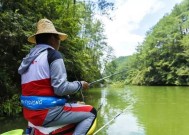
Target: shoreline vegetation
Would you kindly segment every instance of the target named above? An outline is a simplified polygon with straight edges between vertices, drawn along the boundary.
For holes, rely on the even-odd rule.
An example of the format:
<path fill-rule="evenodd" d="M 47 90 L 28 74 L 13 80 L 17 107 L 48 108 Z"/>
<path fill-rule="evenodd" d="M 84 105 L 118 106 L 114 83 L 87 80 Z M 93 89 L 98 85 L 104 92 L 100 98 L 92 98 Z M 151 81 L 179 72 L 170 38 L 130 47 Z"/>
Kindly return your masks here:
<path fill-rule="evenodd" d="M 0 3 L 0 20 L 1 24 L 0 31 L 0 47 L 1 45 L 0 54 L 0 63 L 1 61 L 0 70 L 0 116 L 9 116 L 16 115 L 21 112 L 19 96 L 21 93 L 21 86 L 20 81 L 21 79 L 17 72 L 19 66 L 23 57 L 25 57 L 28 52 L 33 46 L 27 42 L 27 37 L 31 35 L 35 32 L 36 22 L 42 18 L 46 18 L 52 21 L 55 25 L 57 30 L 65 33 L 68 35 L 68 39 L 61 43 L 59 50 L 62 53 L 65 64 L 67 71 L 69 81 L 80 80 L 84 80 L 91 81 L 100 78 L 101 74 L 100 72 L 102 65 L 111 60 L 106 56 L 107 52 L 111 53 L 112 48 L 107 45 L 102 22 L 95 17 L 95 13 L 98 9 L 98 13 L 102 15 L 109 16 L 108 14 L 113 10 L 114 4 L 106 1 L 107 0 L 101 0 L 97 2 L 89 1 L 88 2 L 82 1 L 69 0 L 65 1 L 59 0 L 38 0 L 34 2 L 26 0 L 19 1 L 9 0 L 2 0 Z M 103 60 L 105 63 L 100 62 Z M 106 57 L 106 60 L 102 59 Z"/>
<path fill-rule="evenodd" d="M 21 109 L 19 96 L 21 95 L 20 76 L 16 73 L 22 59 L 33 46 L 27 42 L 27 37 L 32 34 L 35 28 L 35 23 L 42 18 L 48 18 L 56 25 L 59 31 L 62 31 L 68 34 L 68 40 L 62 43 L 59 51 L 62 53 L 67 70 L 69 81 L 80 80 L 86 80 L 89 82 L 121 71 L 125 71 L 123 73 L 113 76 L 108 79 L 110 83 L 108 87 L 124 87 L 125 85 L 164 86 L 189 86 L 189 8 L 189 2 L 186 0 L 175 6 L 170 14 L 165 14 L 164 16 L 156 25 L 146 32 L 146 36 L 144 41 L 138 45 L 136 53 L 131 56 L 125 56 L 117 58 L 113 55 L 113 50 L 106 42 L 106 37 L 104 33 L 103 25 L 101 21 L 95 18 L 95 12 L 98 8 L 99 14 L 108 16 L 110 11 L 114 9 L 113 3 L 108 2 L 105 0 L 101 0 L 96 3 L 91 2 L 52 0 L 39 0 L 34 3 L 29 1 L 15 2 L 13 0 L 7 1 L 3 0 L 0 6 L 0 20 L 1 24 L 0 43 L 1 48 L 0 51 L 0 63 L 1 61 L 0 70 L 0 117 L 9 116 L 13 116 L 21 113 L 22 109 Z M 101 72 L 102 68 L 104 68 L 103 74 Z"/>
<path fill-rule="evenodd" d="M 179 4 L 175 5 L 170 14 L 165 14 L 163 18 L 160 19 L 158 23 L 146 32 L 146 36 L 143 42 L 139 44 L 136 49 L 136 53 L 130 56 L 123 56 L 115 59 L 106 65 L 105 69 L 105 76 L 118 72 L 127 70 L 121 74 L 116 75 L 111 77 L 111 81 L 116 82 L 123 81 L 127 84 L 131 85 L 160 86 L 189 86 L 189 11 L 188 7 L 189 5 L 189 1 L 185 0 Z"/>

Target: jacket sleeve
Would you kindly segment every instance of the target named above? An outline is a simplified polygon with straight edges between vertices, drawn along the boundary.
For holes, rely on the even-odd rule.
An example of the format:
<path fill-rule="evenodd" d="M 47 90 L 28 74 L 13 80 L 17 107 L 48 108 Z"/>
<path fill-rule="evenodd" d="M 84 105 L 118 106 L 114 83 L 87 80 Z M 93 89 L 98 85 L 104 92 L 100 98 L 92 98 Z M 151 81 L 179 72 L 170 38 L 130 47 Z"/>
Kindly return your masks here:
<path fill-rule="evenodd" d="M 54 93 L 59 96 L 61 96 L 75 93 L 76 92 L 81 89 L 82 85 L 81 82 L 77 81 L 71 82 L 67 81 L 67 75 L 65 67 L 64 62 L 61 55 L 58 51 L 54 50 L 50 50 L 48 54 L 48 58 L 50 70 L 51 84 L 54 89 Z"/>

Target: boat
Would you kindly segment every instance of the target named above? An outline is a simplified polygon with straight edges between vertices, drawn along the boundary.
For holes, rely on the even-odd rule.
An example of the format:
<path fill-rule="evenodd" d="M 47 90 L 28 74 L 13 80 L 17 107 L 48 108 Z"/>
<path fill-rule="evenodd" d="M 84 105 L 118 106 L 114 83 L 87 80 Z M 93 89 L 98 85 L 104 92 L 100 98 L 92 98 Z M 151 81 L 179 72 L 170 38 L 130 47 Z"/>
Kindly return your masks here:
<path fill-rule="evenodd" d="M 22 129 L 17 129 L 6 132 L 1 134 L 2 135 L 72 135 L 76 126 L 76 124 L 71 124 L 63 125 L 59 126 L 49 127 L 36 126 L 34 125 L 30 122 L 28 122 L 28 126 L 25 130 L 25 131 Z M 97 119 L 95 119 L 95 121 L 87 134 L 88 135 L 92 135 L 96 127 L 96 123 Z"/>

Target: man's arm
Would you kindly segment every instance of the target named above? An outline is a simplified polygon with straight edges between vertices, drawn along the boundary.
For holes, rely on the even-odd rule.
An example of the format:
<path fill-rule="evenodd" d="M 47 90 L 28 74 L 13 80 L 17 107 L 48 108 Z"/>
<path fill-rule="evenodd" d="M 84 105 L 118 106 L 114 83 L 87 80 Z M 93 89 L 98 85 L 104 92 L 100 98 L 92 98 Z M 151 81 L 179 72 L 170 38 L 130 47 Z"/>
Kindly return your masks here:
<path fill-rule="evenodd" d="M 65 67 L 64 62 L 61 55 L 58 51 L 54 50 L 50 50 L 48 55 L 50 71 L 51 80 L 51 84 L 54 89 L 54 93 L 57 95 L 61 96 L 75 93 L 76 92 L 82 88 L 82 83 L 80 81 L 76 81 L 72 82 L 67 81 L 67 75 Z"/>

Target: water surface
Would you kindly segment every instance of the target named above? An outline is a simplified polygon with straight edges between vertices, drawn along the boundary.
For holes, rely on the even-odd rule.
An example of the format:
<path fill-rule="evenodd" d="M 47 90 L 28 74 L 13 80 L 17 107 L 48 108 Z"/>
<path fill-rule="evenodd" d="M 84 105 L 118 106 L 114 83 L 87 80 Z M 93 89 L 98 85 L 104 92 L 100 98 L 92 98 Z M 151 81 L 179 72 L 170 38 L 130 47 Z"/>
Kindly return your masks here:
<path fill-rule="evenodd" d="M 187 135 L 189 132 L 189 92 L 188 87 L 156 87 L 132 86 L 127 86 L 124 88 L 107 88 L 91 89 L 84 93 L 85 97 L 85 102 L 92 105 L 97 109 L 101 107 L 98 112 L 98 121 L 96 131 L 102 127 L 107 124 L 104 128 L 97 133 L 97 135 Z M 18 128 L 24 129 L 28 123 L 21 117 L 11 120 L 8 118 L 5 120 L 0 119 L 0 133 Z"/>
<path fill-rule="evenodd" d="M 98 114 L 98 123 L 97 130 L 113 118 L 123 110 L 128 107 L 125 112 L 120 115 L 107 126 L 101 130 L 98 134 L 103 135 L 187 135 L 189 132 L 189 92 L 188 87 L 153 87 L 147 86 L 149 87 L 139 86 L 127 86 L 121 89 L 115 88 L 110 88 L 100 89 L 97 93 L 97 90 L 93 90 L 93 92 L 87 93 L 91 96 L 95 96 L 93 98 L 99 100 L 89 100 L 93 105 L 97 106 L 102 103 L 103 105 L 101 109 Z M 99 91 L 101 92 L 99 97 Z"/>

